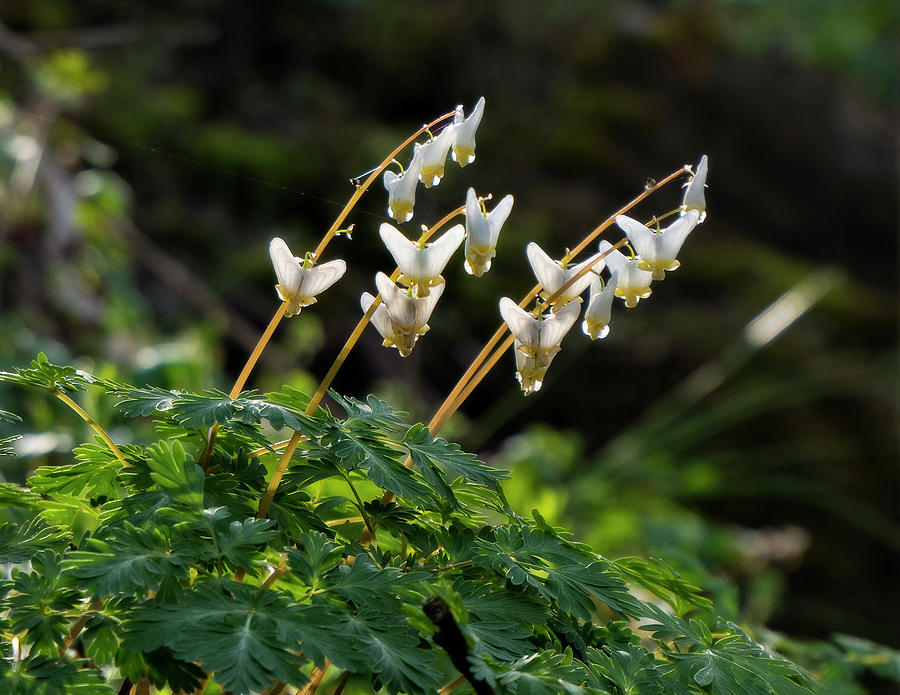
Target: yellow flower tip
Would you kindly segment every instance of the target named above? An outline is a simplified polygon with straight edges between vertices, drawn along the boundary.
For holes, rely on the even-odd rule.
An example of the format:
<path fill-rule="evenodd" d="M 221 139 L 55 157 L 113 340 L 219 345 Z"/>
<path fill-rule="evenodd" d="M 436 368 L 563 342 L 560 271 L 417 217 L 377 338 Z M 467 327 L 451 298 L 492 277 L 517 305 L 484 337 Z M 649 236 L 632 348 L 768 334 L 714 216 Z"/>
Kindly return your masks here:
<path fill-rule="evenodd" d="M 444 165 L 437 167 L 423 167 L 421 179 L 426 188 L 430 188 L 439 184 L 444 174 Z"/>
<path fill-rule="evenodd" d="M 474 149 L 470 148 L 454 147 L 451 153 L 452 159 L 460 165 L 460 167 L 464 167 L 475 161 L 475 154 Z"/>
<path fill-rule="evenodd" d="M 608 323 L 600 321 L 592 322 L 586 320 L 582 322 L 582 329 L 585 335 L 589 336 L 591 340 L 596 340 L 605 338 L 609 333 L 610 329 Z"/>
<path fill-rule="evenodd" d="M 400 223 L 408 222 L 413 216 L 413 204 L 404 200 L 395 202 L 388 207 L 388 212 L 390 217 Z"/>
<path fill-rule="evenodd" d="M 657 266 L 652 269 L 652 279 L 655 281 L 661 281 L 665 279 L 665 271 L 661 268 Z"/>

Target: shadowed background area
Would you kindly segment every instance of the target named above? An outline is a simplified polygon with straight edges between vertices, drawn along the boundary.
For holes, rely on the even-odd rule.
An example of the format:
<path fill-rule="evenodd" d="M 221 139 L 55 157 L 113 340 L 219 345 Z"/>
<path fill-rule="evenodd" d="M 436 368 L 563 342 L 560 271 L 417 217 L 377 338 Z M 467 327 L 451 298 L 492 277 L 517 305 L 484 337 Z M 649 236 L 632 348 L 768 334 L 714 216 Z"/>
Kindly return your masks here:
<path fill-rule="evenodd" d="M 571 333 L 541 392 L 525 400 L 515 386 L 512 355 L 505 356 L 446 429 L 447 436 L 514 472 L 508 496 L 524 513 L 537 506 L 552 523 L 568 524 L 606 555 L 647 553 L 668 558 L 746 619 L 803 638 L 849 633 L 899 646 L 900 559 L 896 429 L 897 85 L 894 45 L 900 8 L 877 0 L 598 2 L 183 2 L 176 13 L 152 2 L 5 1 L 0 12 L 0 366 L 6 369 L 44 350 L 57 362 L 73 360 L 101 373 L 172 388 L 228 387 L 277 305 L 266 244 L 277 234 L 298 253 L 313 247 L 354 190 L 347 181 L 372 167 L 422 123 L 483 95 L 487 103 L 472 167 L 450 165 L 440 187 L 419 193 L 409 236 L 462 203 L 467 188 L 517 197 L 491 272 L 479 281 L 465 275 L 459 255 L 447 270 L 448 289 L 415 353 L 404 361 L 369 329 L 335 382 L 337 391 L 359 396 L 373 390 L 426 421 L 498 323 L 498 296 L 519 297 L 533 285 L 523 248 L 534 239 L 556 258 L 645 186 L 705 153 L 710 157 L 709 219 L 686 242 L 679 268 L 632 312 L 615 306 L 611 336 L 595 344 Z M 357 320 L 359 293 L 373 290 L 374 274 L 393 265 L 376 232 L 386 215 L 386 193 L 377 182 L 351 216 L 353 239 L 337 238 L 325 256 L 348 260 L 349 274 L 313 307 L 282 325 L 249 386 L 314 388 Z M 18 457 L 2 462 L 5 479 L 20 480 L 37 465 L 66 457 L 83 431 L 44 398 L 3 387 L 0 406 L 21 413 L 31 434 L 18 442 Z M 642 220 L 677 207 L 681 191 L 673 184 L 636 208 Z M 113 437 L 140 440 L 142 432 L 119 420 Z M 785 292 L 793 293 L 759 324 L 750 321 Z M 116 418 L 110 404 L 94 403 L 98 420 Z"/>

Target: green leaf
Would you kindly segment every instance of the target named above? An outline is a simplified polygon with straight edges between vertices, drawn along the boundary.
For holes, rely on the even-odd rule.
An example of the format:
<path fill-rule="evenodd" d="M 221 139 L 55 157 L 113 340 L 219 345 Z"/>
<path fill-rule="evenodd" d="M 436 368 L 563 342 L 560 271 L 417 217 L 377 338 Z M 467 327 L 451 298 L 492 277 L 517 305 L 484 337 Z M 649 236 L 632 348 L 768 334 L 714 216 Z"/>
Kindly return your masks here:
<path fill-rule="evenodd" d="M 127 417 L 146 417 L 151 415 L 155 412 L 165 412 L 172 409 L 175 399 L 181 395 L 180 391 L 168 390 L 148 386 L 141 389 L 134 388 L 117 391 L 116 395 L 119 399 L 115 404 L 117 409 Z"/>
<path fill-rule="evenodd" d="M 11 436 L 0 438 L 0 456 L 14 456 L 16 453 L 13 443 L 23 437 L 20 435 L 11 435 Z"/>
<path fill-rule="evenodd" d="M 49 657 L 57 656 L 59 647 L 64 647 L 64 637 L 68 630 L 68 621 L 65 614 L 74 608 L 80 597 L 78 592 L 72 587 L 70 578 L 62 574 L 59 556 L 46 549 L 31 558 L 32 571 L 27 573 L 14 569 L 12 590 L 8 601 L 10 624 L 15 633 L 25 631 L 24 642 L 31 646 L 32 654 L 42 654 Z"/>
<path fill-rule="evenodd" d="M 22 418 L 18 415 L 12 412 L 0 410 L 0 422 L 17 423 L 22 422 Z"/>
<path fill-rule="evenodd" d="M 398 432 L 407 427 L 405 421 L 408 414 L 401 411 L 395 411 L 390 405 L 373 395 L 368 395 L 365 402 L 351 397 L 342 396 L 330 389 L 329 394 L 345 411 L 348 416 L 344 423 L 349 427 L 360 425 L 370 426 L 386 432 Z"/>
<path fill-rule="evenodd" d="M 46 355 L 42 352 L 31 362 L 31 368 L 17 368 L 12 372 L 0 371 L 0 381 L 31 387 L 41 388 L 46 390 L 70 393 L 85 389 L 88 385 L 96 383 L 104 384 L 102 380 L 88 373 L 70 366 L 63 366 L 50 363 Z"/>
<path fill-rule="evenodd" d="M 151 470 L 151 477 L 159 486 L 163 490 L 173 498 L 190 506 L 203 507 L 204 474 L 201 468 L 192 461 L 188 461 L 183 447 L 180 442 L 175 440 L 170 449 L 165 442 L 161 442 L 149 449 L 147 463 Z"/>
<path fill-rule="evenodd" d="M 578 662 L 573 661 L 571 652 L 561 653 L 550 651 L 545 651 L 520 658 L 512 663 L 501 663 L 485 657 L 477 657 L 471 658 L 473 672 L 475 676 L 485 681 L 498 692 L 516 695 L 605 695 L 605 691 L 583 685 L 586 676 L 584 667 Z"/>
<path fill-rule="evenodd" d="M 439 465 L 445 467 L 456 475 L 480 484 L 492 486 L 499 480 L 509 478 L 508 471 L 492 468 L 477 460 L 476 456 L 462 451 L 458 445 L 439 438 L 432 437 L 427 427 L 420 423 L 410 428 L 404 437 L 402 443 L 408 450 L 415 464 L 422 468 L 423 475 L 428 479 L 426 471 Z"/>
<path fill-rule="evenodd" d="M 835 634 L 833 640 L 845 651 L 844 658 L 848 661 L 866 668 L 879 677 L 900 683 L 900 651 L 861 638 L 843 634 Z"/>
<path fill-rule="evenodd" d="M 0 565 L 10 563 L 24 563 L 40 550 L 58 548 L 68 540 L 68 535 L 61 529 L 47 525 L 40 517 L 23 523 L 6 523 L 0 526 Z"/>
<path fill-rule="evenodd" d="M 113 695 L 116 691 L 103 682 L 98 671 L 92 668 L 87 668 L 83 660 L 69 662 L 41 655 L 31 655 L 19 664 L 17 669 L 13 670 L 12 662 L 7 659 L 0 660 L 0 691 L 6 695 Z"/>
<path fill-rule="evenodd" d="M 297 656 L 298 645 L 296 627 L 292 624 L 300 620 L 298 610 L 287 597 L 271 590 L 259 593 L 253 588 L 230 582 L 211 581 L 197 584 L 184 595 L 181 605 L 162 605 L 149 603 L 134 610 L 124 625 L 126 646 L 144 651 L 166 645 L 179 658 L 187 662 L 199 662 L 205 670 L 215 672 L 217 681 L 227 689 L 238 692 L 263 691 L 277 679 L 298 686 L 306 680 L 299 670 L 303 659 Z"/>
<path fill-rule="evenodd" d="M 711 611 L 713 607 L 712 601 L 700 594 L 700 588 L 683 579 L 675 570 L 657 560 L 632 557 L 617 559 L 613 564 L 629 581 L 639 584 L 670 603 L 677 613 L 681 615 L 693 609 Z"/>
<path fill-rule="evenodd" d="M 586 666 L 590 677 L 589 682 L 596 687 L 604 688 L 614 684 L 617 692 L 632 695 L 661 695 L 664 691 L 661 677 L 656 668 L 656 663 L 652 654 L 642 647 L 629 644 L 622 649 L 608 649 L 600 650 L 591 647 L 586 650 Z"/>
<path fill-rule="evenodd" d="M 105 445 L 85 444 L 73 450 L 78 462 L 74 464 L 39 467 L 29 479 L 29 484 L 34 491 L 44 494 L 62 493 L 86 500 L 93 500 L 105 497 L 111 499 L 117 498 L 122 492 L 117 477 L 122 465 Z M 138 447 L 123 447 L 123 455 L 128 449 L 128 458 L 134 458 L 140 456 Z"/>
<path fill-rule="evenodd" d="M 324 533 L 312 531 L 298 535 L 299 549 L 291 550 L 287 554 L 289 564 L 295 576 L 313 591 L 324 585 L 324 574 L 339 564 L 342 558 L 342 548 L 332 543 Z"/>
<path fill-rule="evenodd" d="M 172 403 L 171 412 L 174 420 L 185 428 L 197 430 L 207 429 L 216 423 L 224 424 L 238 412 L 234 402 L 226 393 L 216 390 L 206 390 L 199 394 L 183 393 Z"/>
<path fill-rule="evenodd" d="M 80 585 L 91 591 L 94 598 L 105 597 L 109 595 L 144 596 L 150 591 L 158 591 L 165 580 L 186 579 L 188 559 L 179 553 L 173 552 L 168 537 L 160 527 L 139 528 L 125 521 L 121 528 L 110 529 L 106 541 L 99 538 L 88 538 L 86 542 L 90 550 L 78 550 L 70 552 L 63 563 L 67 573 L 81 581 Z"/>
<path fill-rule="evenodd" d="M 0 483 L 0 508 L 10 507 L 24 509 L 36 510 L 42 502 L 41 497 L 28 489 L 12 483 Z"/>

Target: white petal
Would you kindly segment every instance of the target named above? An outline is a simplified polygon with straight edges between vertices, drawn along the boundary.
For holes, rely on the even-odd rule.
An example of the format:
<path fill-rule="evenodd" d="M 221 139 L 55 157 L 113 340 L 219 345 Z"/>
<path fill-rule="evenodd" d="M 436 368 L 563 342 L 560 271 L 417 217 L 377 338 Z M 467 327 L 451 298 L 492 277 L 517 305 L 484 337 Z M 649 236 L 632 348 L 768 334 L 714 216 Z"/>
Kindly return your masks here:
<path fill-rule="evenodd" d="M 428 245 L 425 249 L 420 251 L 422 258 L 420 276 L 422 280 L 430 280 L 436 278 L 442 273 L 450 258 L 465 238 L 466 233 L 463 225 L 458 224 L 446 232 L 436 241 Z"/>
<path fill-rule="evenodd" d="M 495 247 L 502 227 L 511 212 L 514 202 L 514 195 L 508 194 L 501 200 L 487 216 L 490 223 L 491 231 L 491 248 Z"/>
<path fill-rule="evenodd" d="M 540 347 L 545 350 L 559 346 L 562 339 L 568 333 L 579 317 L 581 306 L 579 302 L 570 302 L 557 311 L 538 323 L 542 324 L 540 328 Z"/>
<path fill-rule="evenodd" d="M 280 238 L 276 237 L 271 240 L 269 248 L 271 258 L 278 282 L 285 290 L 291 294 L 295 294 L 300 282 L 300 265 L 296 260 L 286 243 Z"/>
<path fill-rule="evenodd" d="M 626 234 L 628 238 L 638 255 L 650 263 L 655 263 L 657 256 L 657 233 L 641 223 L 634 219 L 624 215 L 620 215 L 616 217 L 616 223 Z"/>
<path fill-rule="evenodd" d="M 700 223 L 704 220 L 706 211 L 705 190 L 706 182 L 708 171 L 708 156 L 703 154 L 696 168 L 694 175 L 690 180 L 686 186 L 682 204 L 683 211 L 682 214 L 690 210 L 696 210 L 700 212 L 698 220 Z"/>
<path fill-rule="evenodd" d="M 604 258 L 607 266 L 611 272 L 618 272 L 620 277 L 624 276 L 629 260 L 618 249 L 613 249 L 613 245 L 609 242 L 604 240 L 599 243 L 598 248 L 601 253 L 609 252 Z"/>
<path fill-rule="evenodd" d="M 700 219 L 700 211 L 693 209 L 688 211 L 684 216 L 680 217 L 660 234 L 661 238 L 659 241 L 658 258 L 662 261 L 670 261 L 675 259 L 688 235 L 697 225 Z"/>
<path fill-rule="evenodd" d="M 486 249 L 490 249 L 491 245 L 491 225 L 488 218 L 484 216 L 476 194 L 473 188 L 469 188 L 467 192 L 466 205 L 466 221 L 467 245 Z"/>
<path fill-rule="evenodd" d="M 410 276 L 414 275 L 418 266 L 418 255 L 420 251 L 413 242 L 408 239 L 404 234 L 388 223 L 381 223 L 379 230 L 380 236 L 387 249 L 392 256 L 403 274 Z"/>
<path fill-rule="evenodd" d="M 404 328 L 411 329 L 415 324 L 416 302 L 414 298 L 408 296 L 407 291 L 398 287 L 386 274 L 379 272 L 376 276 L 376 286 L 387 310 L 394 323 Z"/>
<path fill-rule="evenodd" d="M 561 268 L 534 242 L 530 242 L 526 248 L 526 253 L 531 267 L 536 278 L 548 295 L 555 293 L 562 285 L 565 281 L 565 275 Z"/>
<path fill-rule="evenodd" d="M 503 296 L 499 302 L 500 314 L 515 338 L 524 345 L 534 348 L 539 346 L 540 338 L 539 322 L 528 312 L 519 307 L 513 300 Z"/>
<path fill-rule="evenodd" d="M 391 170 L 386 170 L 384 174 L 383 180 L 384 188 L 390 192 L 400 177 L 395 171 Z"/>
<path fill-rule="evenodd" d="M 440 182 L 444 172 L 444 168 L 449 149 L 452 144 L 454 125 L 450 124 L 443 129 L 438 135 L 429 142 L 417 147 L 421 147 L 422 153 L 422 167 L 419 177 L 426 187 L 430 187 Z"/>
<path fill-rule="evenodd" d="M 417 329 L 425 328 L 438 301 L 442 295 L 446 286 L 445 282 L 442 281 L 432 287 L 427 297 L 415 298 L 416 305 L 415 324 Z"/>
<path fill-rule="evenodd" d="M 468 117 L 462 120 L 462 108 L 458 106 L 454 118 L 454 134 L 452 148 L 452 156 L 462 167 L 475 160 L 475 134 L 483 115 L 485 100 L 481 97 Z"/>
<path fill-rule="evenodd" d="M 370 321 L 384 340 L 392 340 L 393 330 L 389 313 L 383 303 L 379 303 L 372 315 Z M 366 291 L 361 297 L 361 306 L 364 312 L 368 312 L 369 308 L 376 298 Z"/>
<path fill-rule="evenodd" d="M 330 287 L 341 278 L 346 271 L 346 263 L 342 260 L 338 259 L 306 269 L 300 268 L 301 280 L 297 294 L 303 302 L 314 297 Z"/>

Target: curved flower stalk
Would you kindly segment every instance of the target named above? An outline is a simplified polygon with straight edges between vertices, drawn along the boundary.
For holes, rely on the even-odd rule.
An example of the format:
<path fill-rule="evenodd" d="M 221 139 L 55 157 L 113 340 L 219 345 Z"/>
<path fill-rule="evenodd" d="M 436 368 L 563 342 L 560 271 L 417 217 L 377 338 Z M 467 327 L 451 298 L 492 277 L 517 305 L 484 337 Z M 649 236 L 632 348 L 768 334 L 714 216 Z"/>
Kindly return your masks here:
<path fill-rule="evenodd" d="M 536 278 L 543 288 L 541 295 L 545 299 L 557 294 L 570 279 L 587 267 L 591 267 L 592 273 L 600 273 L 606 265 L 606 261 L 592 258 L 570 267 L 564 267 L 558 262 L 551 259 L 535 242 L 530 242 L 526 248 L 526 253 L 530 264 Z M 557 310 L 573 300 L 578 299 L 580 294 L 591 284 L 591 273 L 587 272 L 576 280 L 557 296 L 553 300 L 553 312 Z"/>
<path fill-rule="evenodd" d="M 517 378 L 523 391 L 527 395 L 540 390 L 547 369 L 555 356 L 560 350 L 560 342 L 577 320 L 580 312 L 580 303 L 571 302 L 546 318 L 536 318 L 530 313 L 521 308 L 511 299 L 504 297 L 499 302 L 500 313 L 515 339 L 514 347 L 516 360 Z"/>
<path fill-rule="evenodd" d="M 615 296 L 622 298 L 627 308 L 634 308 L 641 299 L 645 299 L 651 295 L 652 291 L 649 286 L 652 280 L 652 273 L 639 268 L 640 258 L 628 258 L 618 250 L 612 250 L 605 258 L 607 265 L 612 273 L 617 273 L 617 285 L 615 291 Z M 614 247 L 606 240 L 600 242 L 599 249 L 602 254 L 609 251 Z"/>
<path fill-rule="evenodd" d="M 293 255 L 285 242 L 277 237 L 271 240 L 269 249 L 271 258 L 278 281 L 276 288 L 278 295 L 286 304 L 284 315 L 290 317 L 299 313 L 302 307 L 308 306 L 316 302 L 315 296 L 327 289 L 340 279 L 346 271 L 346 263 L 342 260 L 335 260 L 309 268 L 303 267 L 303 260 Z"/>
<path fill-rule="evenodd" d="M 467 273 L 480 277 L 491 268 L 492 259 L 496 254 L 496 247 L 501 229 L 509 215 L 514 203 L 513 195 L 506 195 L 494 208 L 490 213 L 485 213 L 473 188 L 468 188 L 466 202 L 466 220 L 465 269 Z"/>
<path fill-rule="evenodd" d="M 444 175 L 445 166 L 448 153 L 453 141 L 455 126 L 451 123 L 441 130 L 439 134 L 427 143 L 423 144 L 416 144 L 415 149 L 422 153 L 422 165 L 419 180 L 428 188 L 438 185 Z"/>
<path fill-rule="evenodd" d="M 612 272 L 611 277 L 605 284 L 600 276 L 594 276 L 590 288 L 590 294 L 588 306 L 585 312 L 582 327 L 583 332 L 593 340 L 605 338 L 609 332 L 609 324 L 611 316 L 611 308 L 618 280 L 618 272 Z"/>
<path fill-rule="evenodd" d="M 453 134 L 451 156 L 462 168 L 475 160 L 475 134 L 483 116 L 485 100 L 482 96 L 475 105 L 469 116 L 465 118 L 462 104 L 456 107 L 453 123 Z"/>
<path fill-rule="evenodd" d="M 384 273 L 379 272 L 376 276 L 376 286 L 382 298 L 383 303 L 377 307 L 371 319 L 372 323 L 384 339 L 384 346 L 397 348 L 402 357 L 406 357 L 410 354 L 418 338 L 429 330 L 427 322 L 445 288 L 444 280 L 434 286 L 427 297 L 412 297 L 410 292 L 398 286 Z M 364 312 L 368 311 L 375 298 L 367 292 L 361 296 L 361 306 Z"/>
<path fill-rule="evenodd" d="M 680 262 L 675 258 L 688 235 L 700 221 L 700 213 L 693 208 L 666 228 L 658 232 L 623 214 L 616 217 L 616 223 L 624 231 L 639 257 L 637 267 L 643 270 L 651 272 L 653 280 L 660 281 L 664 279 L 665 273 L 673 271 L 680 267 Z"/>
<path fill-rule="evenodd" d="M 391 170 L 385 171 L 383 180 L 385 188 L 389 194 L 387 211 L 390 217 L 400 223 L 404 223 L 410 220 L 413 216 L 416 188 L 423 167 L 423 153 L 421 148 L 416 148 L 413 157 L 408 167 L 403 173 L 399 174 Z"/>
<path fill-rule="evenodd" d="M 700 214 L 698 222 L 704 222 L 706 215 L 706 208 L 705 193 L 706 181 L 708 170 L 708 159 L 707 155 L 703 155 L 699 161 L 696 170 L 694 174 L 685 185 L 685 190 L 681 207 L 681 214 L 684 215 L 691 211 L 696 211 Z"/>
<path fill-rule="evenodd" d="M 401 280 L 415 289 L 415 295 L 419 298 L 427 297 L 431 286 L 443 283 L 442 273 L 450 258 L 465 238 L 465 230 L 462 224 L 454 226 L 435 241 L 422 247 L 406 238 L 399 230 L 387 223 L 382 223 L 379 232 L 382 240 L 402 273 Z"/>

